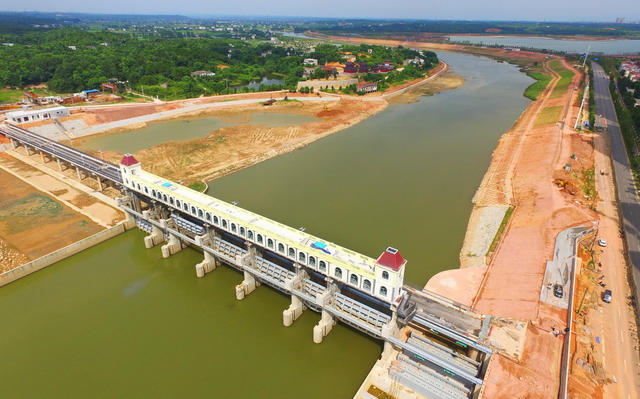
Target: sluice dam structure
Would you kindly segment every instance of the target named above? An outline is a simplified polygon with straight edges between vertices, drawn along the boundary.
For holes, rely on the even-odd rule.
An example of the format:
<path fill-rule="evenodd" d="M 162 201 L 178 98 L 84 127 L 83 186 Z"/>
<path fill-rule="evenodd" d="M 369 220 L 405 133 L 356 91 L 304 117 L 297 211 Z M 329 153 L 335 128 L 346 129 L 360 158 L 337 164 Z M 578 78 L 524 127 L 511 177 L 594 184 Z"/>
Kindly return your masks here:
<path fill-rule="evenodd" d="M 262 285 L 267 285 L 292 298 L 290 306 L 282 312 L 283 326 L 290 326 L 307 309 L 322 314 L 312 333 L 313 341 L 320 344 L 338 321 L 384 342 L 384 354 L 395 350 L 399 352 L 389 371 L 390 377 L 428 398 L 440 399 L 457 398 L 479 398 L 492 350 L 481 343 L 488 335 L 490 317 L 477 314 L 467 307 L 440 296 L 405 283 L 403 277 L 407 262 L 396 248 L 386 248 L 376 260 L 366 256 L 207 195 L 147 172 L 132 155 L 126 154 L 120 164 L 115 165 L 58 142 L 9 124 L 0 125 L 0 132 L 11 140 L 14 150 L 23 147 L 27 154 L 40 153 L 43 162 L 55 161 L 60 169 L 75 168 L 79 179 L 95 178 L 101 187 L 108 185 L 118 188 L 123 195 L 116 201 L 126 215 L 126 228 L 137 227 L 149 234 L 143 240 L 147 248 L 161 246 L 162 257 L 167 258 L 189 246 L 203 252 L 203 260 L 194 266 L 196 276 L 202 278 L 222 265 L 236 269 L 242 276 L 242 281 L 235 288 L 235 297 L 241 300 Z"/>

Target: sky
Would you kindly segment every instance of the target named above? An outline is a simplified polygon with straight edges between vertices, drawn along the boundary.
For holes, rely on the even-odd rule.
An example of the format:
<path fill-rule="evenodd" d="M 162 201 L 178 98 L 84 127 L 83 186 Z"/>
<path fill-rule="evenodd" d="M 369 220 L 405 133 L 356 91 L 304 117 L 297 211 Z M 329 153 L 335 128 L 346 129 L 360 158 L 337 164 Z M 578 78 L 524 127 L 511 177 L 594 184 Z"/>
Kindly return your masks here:
<path fill-rule="evenodd" d="M 244 0 L 240 1 L 220 0 L 107 0 L 64 0 L 60 1 L 42 0 L 17 1 L 13 0 L 0 0 L 0 10 L 9 11 L 85 12 L 90 13 L 129 14 L 157 14 L 206 15 L 291 16 L 351 18 L 402 18 L 425 19 L 486 20 L 566 21 L 589 21 L 614 22 L 617 17 L 624 17 L 628 20 L 640 21 L 640 6 L 638 0 L 615 0 L 606 2 L 601 0 L 452 0 L 316 0 Z"/>

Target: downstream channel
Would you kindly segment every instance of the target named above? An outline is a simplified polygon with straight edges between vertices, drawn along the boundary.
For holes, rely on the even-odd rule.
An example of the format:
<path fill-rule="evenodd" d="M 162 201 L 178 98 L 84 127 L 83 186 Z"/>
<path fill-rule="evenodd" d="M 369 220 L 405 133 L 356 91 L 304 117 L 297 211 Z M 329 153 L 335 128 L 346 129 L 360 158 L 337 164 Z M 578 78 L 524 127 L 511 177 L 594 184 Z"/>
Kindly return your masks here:
<path fill-rule="evenodd" d="M 194 266 L 203 255 L 188 249 L 163 261 L 159 248 L 145 250 L 142 231 L 131 231 L 0 289 L 0 318 L 3 322 L 0 397 L 201 397 L 350 398 L 380 354 L 381 344 L 339 324 L 320 346 L 312 343 L 312 329 L 320 317 L 309 310 L 289 328 L 282 327 L 282 310 L 288 306 L 290 299 L 267 287 L 260 287 L 243 301 L 235 300 L 234 287 L 242 276 L 223 266 L 201 280 L 195 277 Z M 409 260 L 407 276 L 412 282 L 421 284 L 438 271 L 457 266 L 457 256 L 471 207 L 470 200 L 486 169 L 499 136 L 510 127 L 529 102 L 521 94 L 532 81 L 513 66 L 464 54 L 439 54 L 468 81 L 463 87 L 406 105 L 392 105 L 373 118 L 300 150 L 255 166 L 214 182 L 210 191 L 223 199 L 239 201 L 240 205 L 373 256 L 389 245 L 397 246 Z"/>

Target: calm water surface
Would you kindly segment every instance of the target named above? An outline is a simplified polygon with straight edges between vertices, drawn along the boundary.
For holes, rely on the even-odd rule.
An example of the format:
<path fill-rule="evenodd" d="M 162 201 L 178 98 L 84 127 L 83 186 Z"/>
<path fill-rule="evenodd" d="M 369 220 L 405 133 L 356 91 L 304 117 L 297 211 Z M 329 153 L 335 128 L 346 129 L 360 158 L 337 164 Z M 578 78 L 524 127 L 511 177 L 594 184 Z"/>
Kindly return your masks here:
<path fill-rule="evenodd" d="M 321 140 L 303 149 L 267 161 L 210 183 L 209 194 L 230 201 L 237 201 L 239 205 L 295 227 L 305 227 L 308 232 L 376 258 L 388 245 L 397 248 L 409 260 L 404 277 L 417 284 L 424 284 L 428 278 L 443 270 L 458 267 L 458 257 L 471 208 L 471 199 L 489 165 L 491 152 L 501 134 L 508 130 L 530 102 L 521 95 L 532 80 L 511 65 L 472 55 L 444 53 L 439 55 L 467 80 L 463 87 L 434 96 L 421 98 L 417 103 L 391 105 L 384 111 L 350 128 Z"/>
<path fill-rule="evenodd" d="M 579 40 L 557 39 L 541 37 L 524 37 L 502 36 L 449 36 L 450 41 L 455 42 L 467 42 L 484 45 L 496 45 L 543 49 L 583 54 L 591 47 L 591 53 L 615 54 L 623 54 L 640 53 L 640 40 L 631 40 L 625 39 L 617 40 L 595 41 Z"/>
<path fill-rule="evenodd" d="M 144 249 L 142 232 L 131 231 L 0 289 L 0 319 L 3 327 L 0 342 L 0 398 L 153 397 L 224 398 L 351 398 L 381 352 L 381 344 L 339 324 L 320 346 L 312 343 L 312 329 L 320 316 L 307 310 L 289 329 L 282 326 L 282 311 L 289 306 L 289 299 L 264 285 L 242 301 L 235 300 L 234 287 L 243 277 L 223 266 L 202 279 L 196 279 L 194 266 L 203 256 L 190 248 L 168 259 L 161 259 L 160 248 Z M 374 256 L 388 245 L 396 245 L 409 260 L 407 278 L 420 284 L 436 272 L 457 265 L 457 255 L 469 214 L 471 197 L 481 179 L 500 134 L 509 128 L 528 102 L 521 94 L 531 80 L 510 65 L 468 55 L 441 54 L 454 69 L 468 79 L 464 87 L 407 105 L 393 105 L 377 116 L 299 151 L 274 159 L 215 182 L 211 192 L 228 200 L 238 200 L 241 205 Z"/>
<path fill-rule="evenodd" d="M 283 398 L 345 398 L 353 395 L 380 353 L 382 345 L 339 324 L 320 346 L 312 343 L 312 328 L 320 320 L 317 314 L 307 310 L 289 329 L 282 326 L 282 312 L 290 303 L 289 299 L 267 287 L 260 287 L 243 301 L 235 300 L 234 288 L 242 279 L 240 274 L 223 266 L 203 279 L 196 279 L 194 266 L 203 256 L 192 250 L 186 250 L 168 259 L 161 259 L 160 249 L 146 250 L 143 244 L 143 233 L 136 229 L 0 289 L 0 319 L 3 327 L 0 342 L 0 398 Z M 319 384 L 329 376 L 335 376 L 330 384 Z"/>
<path fill-rule="evenodd" d="M 88 139 L 81 144 L 80 148 L 95 150 L 109 150 L 124 153 L 133 153 L 168 141 L 187 140 L 206 137 L 210 133 L 223 127 L 240 124 L 262 125 L 268 127 L 289 126 L 322 120 L 313 116 L 279 113 L 266 113 L 260 112 L 247 115 L 249 121 L 234 121 L 226 123 L 215 117 L 159 122 L 155 122 L 142 129 L 125 131 L 118 133 L 98 136 Z"/>

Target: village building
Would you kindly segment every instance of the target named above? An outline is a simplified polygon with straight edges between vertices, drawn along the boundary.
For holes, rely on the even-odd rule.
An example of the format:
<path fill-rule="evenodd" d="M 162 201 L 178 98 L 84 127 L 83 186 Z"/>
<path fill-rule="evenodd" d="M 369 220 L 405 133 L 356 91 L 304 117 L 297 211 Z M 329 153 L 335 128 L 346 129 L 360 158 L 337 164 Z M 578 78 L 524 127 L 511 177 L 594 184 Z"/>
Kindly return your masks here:
<path fill-rule="evenodd" d="M 60 106 L 58 107 L 46 108 L 37 110 L 23 111 L 18 111 L 10 112 L 6 114 L 7 121 L 17 124 L 57 118 L 71 115 L 69 109 L 65 107 Z"/>
<path fill-rule="evenodd" d="M 98 96 L 100 93 L 100 91 L 96 89 L 92 89 L 88 90 L 85 90 L 81 92 L 83 93 L 85 98 L 90 98 Z"/>
<path fill-rule="evenodd" d="M 191 73 L 191 76 L 194 77 L 211 77 L 216 75 L 214 72 L 202 70 L 198 70 Z"/>
<path fill-rule="evenodd" d="M 354 78 L 349 78 L 345 79 L 331 79 L 317 80 L 299 81 L 297 85 L 297 91 L 305 87 L 312 88 L 316 91 L 322 90 L 327 88 L 330 89 L 338 89 L 345 88 L 350 85 L 357 84 L 358 79 Z"/>
<path fill-rule="evenodd" d="M 357 58 L 355 55 L 351 54 L 345 54 L 341 57 L 347 61 L 351 62 L 355 62 Z"/>
<path fill-rule="evenodd" d="M 109 90 L 113 93 L 115 93 L 119 91 L 119 90 L 116 84 L 112 83 L 102 83 L 101 88 L 104 93 L 105 90 Z"/>
<path fill-rule="evenodd" d="M 311 74 L 315 71 L 316 67 L 304 66 L 303 69 L 303 77 L 307 77 L 311 76 Z"/>
<path fill-rule="evenodd" d="M 620 72 L 622 76 L 628 77 L 631 81 L 635 82 L 640 81 L 640 61 L 624 61 L 621 65 Z"/>
<path fill-rule="evenodd" d="M 344 73 L 347 74 L 353 74 L 358 72 L 358 66 L 353 62 L 347 62 L 345 65 L 344 69 Z"/>
<path fill-rule="evenodd" d="M 374 92 L 378 90 L 378 86 L 377 82 L 360 82 L 356 84 L 356 88 L 357 92 L 362 92 L 367 93 Z"/>
<path fill-rule="evenodd" d="M 24 101 L 28 103 L 37 104 L 39 100 L 39 96 L 33 92 L 27 91 L 23 91 Z"/>
<path fill-rule="evenodd" d="M 312 65 L 317 66 L 318 64 L 318 60 L 313 58 L 306 58 L 303 60 L 303 64 L 308 65 Z"/>
<path fill-rule="evenodd" d="M 406 66 L 410 64 L 419 65 L 425 64 L 423 59 L 418 57 L 413 57 L 415 58 L 409 59 L 410 58 L 403 60 L 403 66 Z"/>
<path fill-rule="evenodd" d="M 386 59 L 380 67 L 381 72 L 385 72 L 383 73 L 389 72 L 395 69 L 395 67 L 394 65 L 391 61 L 387 60 Z"/>
<path fill-rule="evenodd" d="M 345 65 L 338 62 L 330 62 L 325 64 L 325 67 L 328 67 L 336 71 L 340 74 L 342 74 L 344 70 Z"/>
<path fill-rule="evenodd" d="M 38 98 L 39 104 L 44 105 L 48 104 L 61 103 L 63 99 L 59 96 L 44 96 Z"/>

